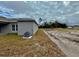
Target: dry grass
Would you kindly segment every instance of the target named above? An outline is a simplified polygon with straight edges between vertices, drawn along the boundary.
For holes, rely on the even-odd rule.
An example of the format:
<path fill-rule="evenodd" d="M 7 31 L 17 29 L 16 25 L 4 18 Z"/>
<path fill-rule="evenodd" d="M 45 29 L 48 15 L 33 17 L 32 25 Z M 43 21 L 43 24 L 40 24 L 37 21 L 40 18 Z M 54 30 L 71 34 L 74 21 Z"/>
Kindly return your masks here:
<path fill-rule="evenodd" d="M 54 28 L 50 30 L 56 31 L 67 32 L 79 32 L 79 29 L 71 28 L 73 29 L 63 28 Z"/>
<path fill-rule="evenodd" d="M 22 37 L 15 35 L 6 35 L 0 36 L 0 56 L 21 56 L 19 57 L 24 56 L 31 56 L 29 57 L 36 56 L 65 56 L 63 52 L 52 42 L 50 40 L 45 34 L 43 31 L 44 30 L 38 30 L 38 32 L 34 35 L 32 39 L 26 40 L 22 39 Z"/>

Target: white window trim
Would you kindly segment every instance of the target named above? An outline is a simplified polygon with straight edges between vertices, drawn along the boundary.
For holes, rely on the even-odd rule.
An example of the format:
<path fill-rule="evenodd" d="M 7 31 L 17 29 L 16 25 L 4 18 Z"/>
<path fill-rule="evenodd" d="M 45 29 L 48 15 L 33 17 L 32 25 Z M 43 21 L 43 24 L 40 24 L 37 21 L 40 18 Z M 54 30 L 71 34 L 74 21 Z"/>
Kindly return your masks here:
<path fill-rule="evenodd" d="M 16 25 L 18 24 L 11 24 L 11 30 L 12 32 L 17 32 L 19 30 L 16 31 Z M 12 30 L 12 25 L 15 25 L 15 31 Z"/>

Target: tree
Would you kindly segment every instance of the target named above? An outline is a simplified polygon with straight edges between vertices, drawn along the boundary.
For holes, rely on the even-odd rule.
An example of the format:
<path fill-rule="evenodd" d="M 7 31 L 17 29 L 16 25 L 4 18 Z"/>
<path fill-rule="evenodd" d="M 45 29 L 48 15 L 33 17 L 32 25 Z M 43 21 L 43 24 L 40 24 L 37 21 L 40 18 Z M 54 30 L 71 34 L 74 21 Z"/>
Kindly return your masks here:
<path fill-rule="evenodd" d="M 52 27 L 57 28 L 66 28 L 68 26 L 65 24 L 57 22 L 59 21 L 54 21 L 56 22 L 52 23 Z"/>
<path fill-rule="evenodd" d="M 39 23 L 43 22 L 42 21 L 42 18 L 39 18 Z"/>
<path fill-rule="evenodd" d="M 67 28 L 67 25 L 62 23 L 60 23 L 57 21 L 53 22 L 55 23 L 50 22 L 48 23 L 49 22 L 44 22 L 44 25 L 41 25 L 40 28 Z"/>

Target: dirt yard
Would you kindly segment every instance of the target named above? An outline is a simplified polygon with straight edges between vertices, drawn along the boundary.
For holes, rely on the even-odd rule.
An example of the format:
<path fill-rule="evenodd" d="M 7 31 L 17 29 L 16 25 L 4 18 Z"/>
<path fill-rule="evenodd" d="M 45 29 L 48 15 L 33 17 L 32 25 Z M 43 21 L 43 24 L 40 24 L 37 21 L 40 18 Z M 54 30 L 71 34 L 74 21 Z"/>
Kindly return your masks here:
<path fill-rule="evenodd" d="M 50 40 L 43 31 L 41 28 L 39 31 L 38 29 L 38 32 L 31 38 L 33 39 L 27 39 L 25 40 L 21 38 L 23 37 L 15 35 L 8 34 L 10 35 L 3 35 L 1 36 L 0 34 L 0 56 L 13 56 L 24 57 L 22 56 L 29 57 L 35 57 L 33 56 L 40 57 L 38 56 L 43 57 L 45 56 L 46 58 L 47 56 L 50 57 L 48 56 L 53 57 L 59 57 L 63 56 L 61 57 L 65 56 L 63 52 L 57 47 L 57 45 Z"/>

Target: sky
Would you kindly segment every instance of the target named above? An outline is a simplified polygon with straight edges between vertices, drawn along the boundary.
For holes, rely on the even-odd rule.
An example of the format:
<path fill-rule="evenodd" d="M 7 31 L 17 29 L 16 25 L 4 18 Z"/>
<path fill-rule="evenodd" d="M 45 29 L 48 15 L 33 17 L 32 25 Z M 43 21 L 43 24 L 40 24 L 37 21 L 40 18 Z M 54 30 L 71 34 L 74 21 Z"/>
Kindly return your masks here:
<path fill-rule="evenodd" d="M 45 21 L 49 21 L 47 22 L 51 21 L 52 22 L 56 20 L 62 23 L 65 23 L 69 25 L 75 25 L 79 24 L 79 1 L 0 1 L 0 15 L 11 18 L 20 18 L 18 17 L 25 18 L 32 18 L 36 20 L 38 23 L 38 21 L 40 17 L 43 19 L 43 23 Z"/>

